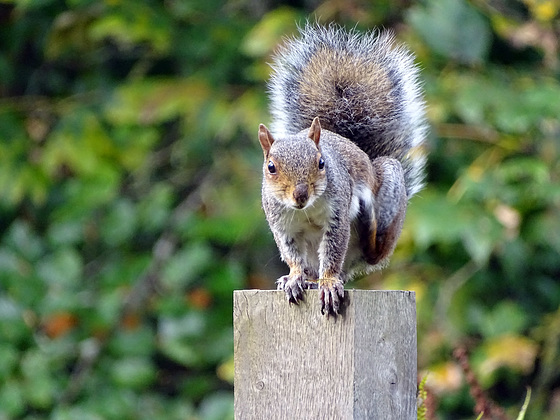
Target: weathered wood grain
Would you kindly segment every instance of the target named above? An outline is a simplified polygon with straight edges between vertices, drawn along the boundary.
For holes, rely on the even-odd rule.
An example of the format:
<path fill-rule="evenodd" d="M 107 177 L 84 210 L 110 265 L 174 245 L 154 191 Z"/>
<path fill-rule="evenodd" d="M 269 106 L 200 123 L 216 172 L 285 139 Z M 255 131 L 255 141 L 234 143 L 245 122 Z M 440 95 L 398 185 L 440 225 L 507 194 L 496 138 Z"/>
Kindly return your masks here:
<path fill-rule="evenodd" d="M 307 292 L 306 301 L 297 306 L 288 304 L 283 291 L 242 290 L 234 293 L 235 420 L 322 419 L 356 419 L 409 420 L 416 419 L 417 360 L 416 351 L 416 313 L 414 292 L 354 290 L 346 291 L 346 308 L 343 316 L 327 318 L 320 314 L 318 294 L 315 290 Z"/>

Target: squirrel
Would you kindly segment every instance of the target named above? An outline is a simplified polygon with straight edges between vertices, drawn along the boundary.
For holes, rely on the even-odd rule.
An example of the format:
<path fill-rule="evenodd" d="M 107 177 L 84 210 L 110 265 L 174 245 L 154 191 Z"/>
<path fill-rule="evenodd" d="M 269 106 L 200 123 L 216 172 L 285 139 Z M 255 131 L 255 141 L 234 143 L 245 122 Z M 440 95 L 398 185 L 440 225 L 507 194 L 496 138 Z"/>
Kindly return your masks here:
<path fill-rule="evenodd" d="M 257 135 L 264 154 L 262 193 L 262 203 L 266 218 L 282 257 L 289 267 L 289 274 L 277 279 L 277 290 L 284 290 L 288 301 L 295 304 L 304 299 L 304 290 L 314 288 L 320 289 L 321 314 L 340 315 L 344 297 L 344 284 L 354 276 L 385 267 L 400 235 L 409 199 L 423 187 L 425 156 L 423 149 L 427 132 L 425 109 L 418 69 L 413 56 L 403 45 L 396 45 L 392 31 L 374 31 L 359 33 L 356 29 L 348 30 L 336 24 L 325 26 L 307 23 L 300 31 L 300 37 L 289 39 L 273 57 L 272 72 L 268 85 L 273 121 L 270 130 L 261 123 Z"/>

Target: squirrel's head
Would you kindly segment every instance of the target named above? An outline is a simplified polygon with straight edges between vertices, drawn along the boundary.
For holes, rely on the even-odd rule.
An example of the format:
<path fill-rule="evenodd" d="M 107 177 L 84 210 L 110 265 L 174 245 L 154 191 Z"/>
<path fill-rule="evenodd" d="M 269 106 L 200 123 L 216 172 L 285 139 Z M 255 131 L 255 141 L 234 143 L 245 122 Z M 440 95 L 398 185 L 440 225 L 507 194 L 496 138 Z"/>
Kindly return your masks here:
<path fill-rule="evenodd" d="M 275 139 L 262 123 L 259 127 L 258 137 L 264 153 L 263 182 L 263 188 L 286 206 L 296 209 L 303 209 L 312 205 L 314 201 L 324 193 L 327 183 L 325 167 L 327 164 L 322 156 L 319 142 L 321 133 L 321 128 L 318 117 L 312 123 L 307 135 L 300 133 Z"/>

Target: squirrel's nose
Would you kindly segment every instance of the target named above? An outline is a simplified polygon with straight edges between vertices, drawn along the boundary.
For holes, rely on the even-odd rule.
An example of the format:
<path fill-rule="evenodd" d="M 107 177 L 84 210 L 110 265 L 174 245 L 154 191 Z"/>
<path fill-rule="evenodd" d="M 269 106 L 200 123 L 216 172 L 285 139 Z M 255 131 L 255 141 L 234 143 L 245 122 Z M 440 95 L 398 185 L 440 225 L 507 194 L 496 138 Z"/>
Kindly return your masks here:
<path fill-rule="evenodd" d="M 295 201 L 298 208 L 303 208 L 307 202 L 307 201 L 309 197 L 308 186 L 305 184 L 297 184 L 293 192 L 293 197 Z"/>

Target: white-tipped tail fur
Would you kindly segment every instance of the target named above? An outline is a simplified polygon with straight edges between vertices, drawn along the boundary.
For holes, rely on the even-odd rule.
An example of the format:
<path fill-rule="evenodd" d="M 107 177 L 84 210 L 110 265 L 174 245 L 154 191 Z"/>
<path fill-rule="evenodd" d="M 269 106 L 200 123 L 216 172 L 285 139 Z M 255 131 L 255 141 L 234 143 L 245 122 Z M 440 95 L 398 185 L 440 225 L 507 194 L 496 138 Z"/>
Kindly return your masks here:
<path fill-rule="evenodd" d="M 275 56 L 272 64 L 273 72 L 269 85 L 271 100 L 271 112 L 273 117 L 272 132 L 279 136 L 296 133 L 310 126 L 313 119 L 319 117 L 322 127 L 350 139 L 366 152 L 372 160 L 380 156 L 390 156 L 399 160 L 403 168 L 407 194 L 409 198 L 421 189 L 423 185 L 425 158 L 422 148 L 426 138 L 427 128 L 418 67 L 414 63 L 414 57 L 404 46 L 395 44 L 394 36 L 391 31 L 360 33 L 355 30 L 346 30 L 337 25 L 323 26 L 308 24 L 300 30 L 300 37 L 288 40 Z"/>

